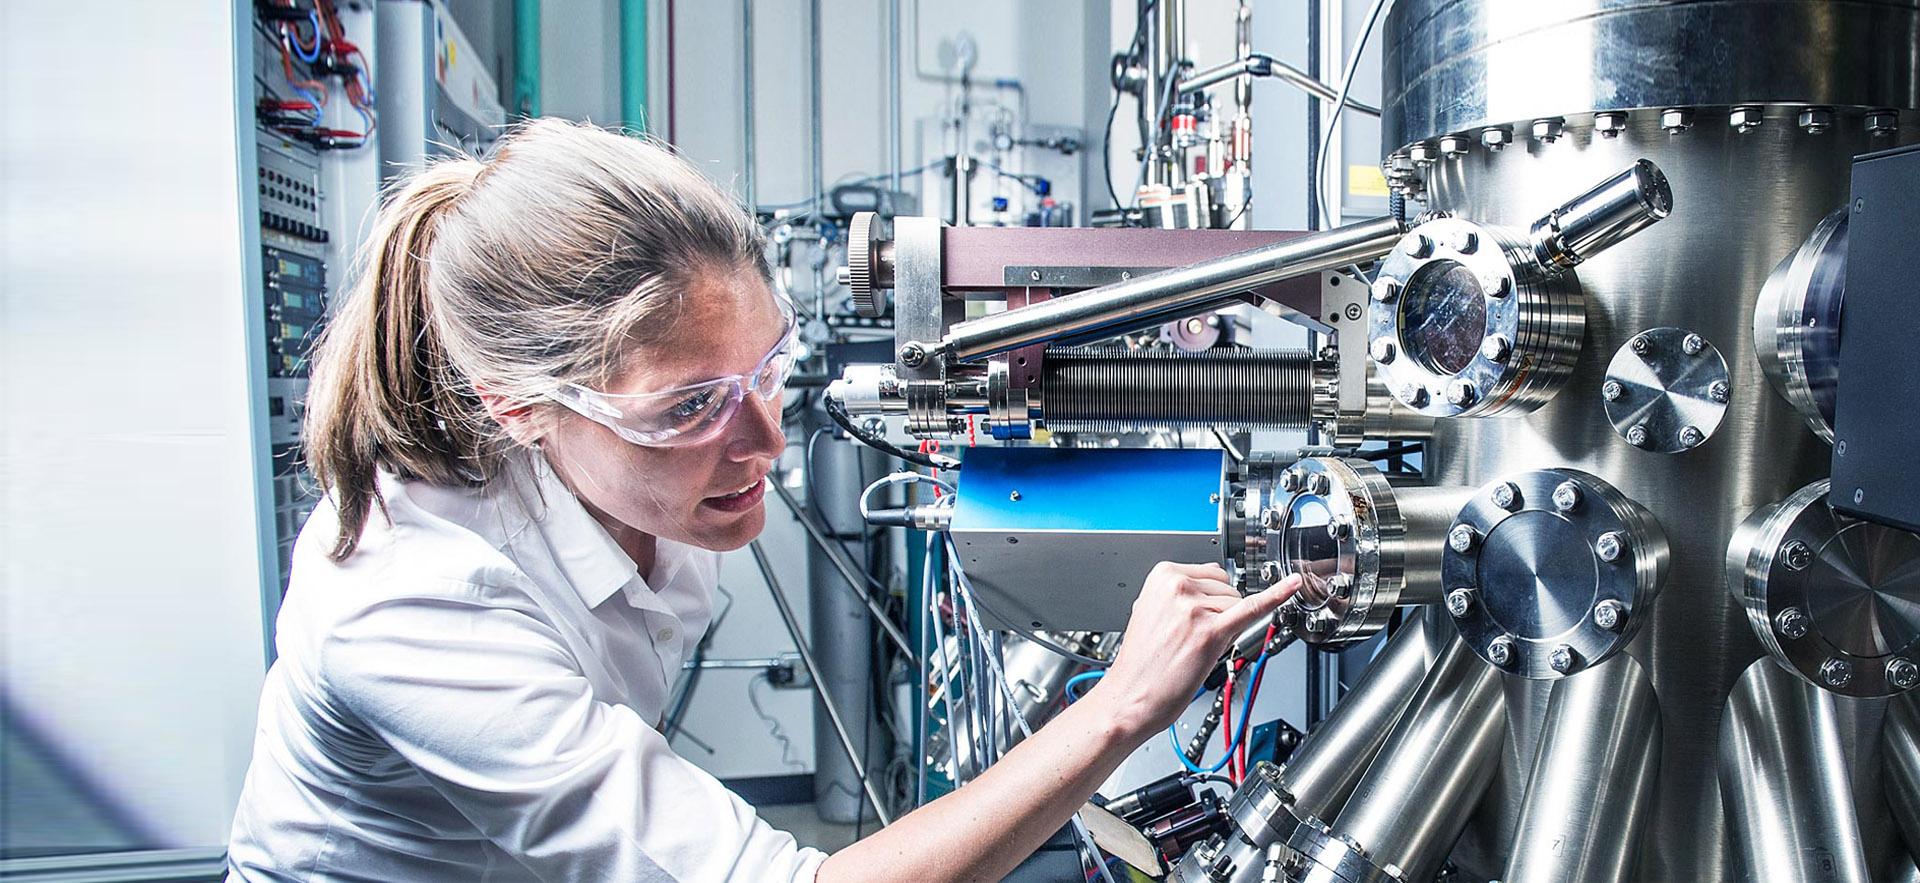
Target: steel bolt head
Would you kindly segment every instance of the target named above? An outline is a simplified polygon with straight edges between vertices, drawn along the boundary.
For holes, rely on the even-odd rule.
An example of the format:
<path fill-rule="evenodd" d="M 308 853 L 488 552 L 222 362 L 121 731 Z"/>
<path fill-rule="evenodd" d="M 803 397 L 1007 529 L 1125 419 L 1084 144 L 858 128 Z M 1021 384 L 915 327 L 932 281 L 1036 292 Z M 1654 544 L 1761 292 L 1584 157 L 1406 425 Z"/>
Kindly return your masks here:
<path fill-rule="evenodd" d="M 1506 363 L 1512 356 L 1512 345 L 1508 338 L 1502 335 L 1491 335 L 1484 339 L 1479 351 L 1482 356 L 1490 361 L 1497 363 Z"/>
<path fill-rule="evenodd" d="M 1469 149 L 1469 142 L 1465 137 L 1458 135 L 1450 135 L 1439 138 L 1440 151 L 1443 156 L 1451 158 L 1465 154 Z"/>
<path fill-rule="evenodd" d="M 1805 636 L 1809 630 L 1810 622 L 1807 616 L 1799 608 L 1789 607 L 1777 614 L 1774 623 L 1777 630 L 1785 637 L 1796 640 Z"/>
<path fill-rule="evenodd" d="M 1827 108 L 1806 108 L 1799 113 L 1797 120 L 1798 124 L 1806 133 L 1816 135 L 1824 133 L 1832 127 L 1834 118 L 1832 109 Z"/>
<path fill-rule="evenodd" d="M 1287 493 L 1296 493 L 1301 490 L 1305 483 L 1304 470 L 1294 466 L 1283 471 L 1280 476 L 1280 488 Z"/>
<path fill-rule="evenodd" d="M 1455 407 L 1464 408 L 1471 406 L 1478 398 L 1478 390 L 1471 381 L 1462 379 L 1454 381 L 1448 385 L 1446 392 L 1447 401 Z"/>
<path fill-rule="evenodd" d="M 1469 524 L 1457 524 L 1448 533 L 1448 547 L 1457 553 L 1466 554 L 1472 552 L 1479 538 L 1477 531 Z"/>
<path fill-rule="evenodd" d="M 1876 110 L 1865 115 L 1864 124 L 1867 132 L 1873 136 L 1883 136 L 1895 133 L 1898 129 L 1898 114 L 1891 110 Z"/>
<path fill-rule="evenodd" d="M 899 356 L 899 362 L 908 367 L 919 367 L 926 363 L 928 353 L 925 346 L 917 342 L 909 342 L 900 349 Z"/>
<path fill-rule="evenodd" d="M 1910 689 L 1920 683 L 1920 666 L 1905 657 L 1894 657 L 1886 663 L 1886 677 L 1889 683 L 1897 689 L 1904 690 Z"/>
<path fill-rule="evenodd" d="M 1392 278 L 1382 277 L 1375 281 L 1371 287 L 1371 295 L 1375 301 L 1384 303 L 1392 301 L 1401 292 L 1401 284 Z"/>
<path fill-rule="evenodd" d="M 1314 495 L 1324 496 L 1331 491 L 1331 479 L 1325 472 L 1313 472 L 1308 475 L 1306 485 L 1307 492 Z"/>
<path fill-rule="evenodd" d="M 1344 516 L 1339 516 L 1330 520 L 1327 525 L 1327 532 L 1330 538 L 1336 540 L 1344 540 L 1352 536 L 1354 532 L 1352 520 Z"/>
<path fill-rule="evenodd" d="M 1698 355 L 1705 350 L 1707 344 L 1705 339 L 1697 333 L 1690 333 L 1683 339 L 1682 346 L 1684 352 L 1688 355 Z"/>
<path fill-rule="evenodd" d="M 1827 659 L 1821 666 L 1819 670 L 1822 681 L 1829 686 L 1838 688 L 1846 686 L 1851 680 L 1852 674 L 1852 665 L 1848 661 L 1836 657 Z"/>
<path fill-rule="evenodd" d="M 1740 106 L 1732 109 L 1729 118 L 1729 125 L 1740 133 L 1746 133 L 1760 126 L 1764 121 L 1763 108 L 1756 106 Z"/>
<path fill-rule="evenodd" d="M 1781 548 L 1781 560 L 1792 570 L 1802 570 L 1811 564 L 1813 557 L 1812 549 L 1804 542 L 1799 540 L 1791 540 Z"/>
<path fill-rule="evenodd" d="M 1644 335 L 1638 335 L 1630 340 L 1629 345 L 1630 350 L 1637 355 L 1646 355 L 1650 353 L 1652 349 L 1652 341 Z"/>
<path fill-rule="evenodd" d="M 1451 245 L 1457 251 L 1463 254 L 1471 254 L 1476 251 L 1479 243 L 1477 233 L 1470 230 L 1462 230 L 1456 232 L 1452 238 Z"/>
<path fill-rule="evenodd" d="M 1626 122 L 1626 114 L 1619 112 L 1603 112 L 1595 115 L 1594 122 L 1595 129 L 1604 137 L 1609 138 L 1617 137 L 1620 132 L 1624 130 Z"/>
<path fill-rule="evenodd" d="M 1594 607 L 1592 613 L 1595 624 L 1605 630 L 1615 632 L 1621 631 L 1626 621 L 1626 609 L 1619 601 L 1608 599 L 1602 601 Z"/>
<path fill-rule="evenodd" d="M 1705 441 L 1705 434 L 1697 427 L 1689 425 L 1682 428 L 1679 438 L 1682 445 L 1687 448 L 1697 447 Z"/>
<path fill-rule="evenodd" d="M 1353 585 L 1353 578 L 1350 574 L 1341 573 L 1335 575 L 1328 579 L 1327 586 L 1335 598 L 1345 599 L 1350 597 Z"/>
<path fill-rule="evenodd" d="M 1628 545 L 1627 537 L 1620 531 L 1609 531 L 1598 537 L 1595 546 L 1596 552 L 1602 561 L 1610 563 L 1620 560 Z"/>
<path fill-rule="evenodd" d="M 1630 444 L 1636 447 L 1645 447 L 1649 441 L 1649 432 L 1644 424 L 1638 424 L 1629 428 L 1625 437 Z"/>
<path fill-rule="evenodd" d="M 1409 148 L 1409 156 L 1414 165 L 1422 167 L 1430 165 L 1438 159 L 1438 150 L 1432 142 L 1421 142 L 1413 145 Z"/>
<path fill-rule="evenodd" d="M 1486 651 L 1486 657 L 1488 661 L 1497 666 L 1505 667 L 1513 661 L 1516 654 L 1513 640 L 1504 634 L 1493 639 L 1489 644 Z"/>
<path fill-rule="evenodd" d="M 1261 581 L 1269 585 L 1277 584 L 1284 578 L 1285 574 L 1280 564 L 1274 561 L 1263 561 L 1259 567 L 1259 576 Z"/>
<path fill-rule="evenodd" d="M 1554 647 L 1550 652 L 1549 661 L 1551 668 L 1556 672 L 1563 674 L 1570 672 L 1576 665 L 1576 656 L 1572 646 L 1565 644 L 1561 644 Z"/>
<path fill-rule="evenodd" d="M 1369 347 L 1369 353 L 1374 360 L 1381 364 L 1391 364 L 1397 357 L 1397 348 L 1393 340 L 1380 338 L 1373 341 Z"/>
<path fill-rule="evenodd" d="M 1401 399 L 1412 407 L 1417 408 L 1426 407 L 1430 401 L 1429 391 L 1423 386 L 1415 384 L 1409 384 L 1401 390 Z"/>
<path fill-rule="evenodd" d="M 1564 121 L 1560 118 L 1549 118 L 1534 121 L 1531 127 L 1532 137 L 1537 140 L 1548 143 L 1556 141 L 1564 131 Z"/>
<path fill-rule="evenodd" d="M 1602 390 L 1603 398 L 1608 401 L 1617 401 L 1624 395 L 1625 391 L 1624 385 L 1617 381 L 1609 379 L 1603 383 Z"/>
<path fill-rule="evenodd" d="M 1661 118 L 1661 126 L 1670 134 L 1677 134 L 1683 132 L 1693 126 L 1693 110 L 1682 108 L 1670 108 L 1662 111 Z"/>
<path fill-rule="evenodd" d="M 1400 245 L 1402 251 L 1415 258 L 1427 258 L 1433 253 L 1434 245 L 1433 239 L 1424 233 L 1414 232 L 1403 238 Z"/>
<path fill-rule="evenodd" d="M 1513 288 L 1513 282 L 1511 278 L 1503 275 L 1485 289 L 1487 296 L 1496 299 L 1503 299 L 1511 295 Z"/>
<path fill-rule="evenodd" d="M 1514 483 L 1502 481 L 1491 490 L 1491 498 L 1495 505 L 1504 510 L 1511 511 L 1517 507 L 1520 501 L 1520 495 L 1518 487 Z"/>
<path fill-rule="evenodd" d="M 1481 131 L 1480 140 L 1483 145 L 1493 150 L 1499 150 L 1512 141 L 1512 131 L 1504 127 L 1490 127 Z"/>
<path fill-rule="evenodd" d="M 1456 618 L 1466 616 L 1472 608 L 1474 602 L 1475 590 L 1467 586 L 1450 591 L 1446 597 L 1446 606 L 1450 614 Z"/>
<path fill-rule="evenodd" d="M 1576 508 L 1580 503 L 1582 496 L 1581 487 L 1571 480 L 1562 482 L 1553 489 L 1551 499 L 1557 511 L 1567 512 Z"/>
<path fill-rule="evenodd" d="M 1019 491 L 1014 490 L 1009 493 L 1009 500 L 1013 502 L 1018 502 L 1023 498 Z"/>
<path fill-rule="evenodd" d="M 1730 387 L 1727 381 L 1715 381 L 1710 386 L 1708 392 L 1709 397 L 1713 402 L 1724 404 L 1730 400 Z"/>
<path fill-rule="evenodd" d="M 1283 524 L 1284 514 L 1279 508 L 1269 507 L 1262 510 L 1260 514 L 1260 525 L 1267 531 L 1278 531 Z"/>

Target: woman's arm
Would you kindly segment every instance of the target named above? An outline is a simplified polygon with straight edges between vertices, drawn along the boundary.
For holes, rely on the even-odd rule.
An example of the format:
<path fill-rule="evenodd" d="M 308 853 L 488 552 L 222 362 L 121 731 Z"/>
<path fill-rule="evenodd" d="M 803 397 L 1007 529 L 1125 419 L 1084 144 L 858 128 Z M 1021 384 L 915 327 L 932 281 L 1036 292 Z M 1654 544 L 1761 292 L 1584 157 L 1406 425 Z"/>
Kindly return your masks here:
<path fill-rule="evenodd" d="M 1234 637 L 1278 606 L 1298 586 L 1295 578 L 1244 599 L 1229 585 L 1220 566 L 1163 563 L 1152 571 L 1134 605 L 1121 649 L 1108 671 L 1087 694 L 965 786 L 905 816 L 870 837 L 830 857 L 817 874 L 820 882 L 909 880 L 1000 880 L 1063 826 L 1128 755 L 1148 737 L 1173 724 Z"/>

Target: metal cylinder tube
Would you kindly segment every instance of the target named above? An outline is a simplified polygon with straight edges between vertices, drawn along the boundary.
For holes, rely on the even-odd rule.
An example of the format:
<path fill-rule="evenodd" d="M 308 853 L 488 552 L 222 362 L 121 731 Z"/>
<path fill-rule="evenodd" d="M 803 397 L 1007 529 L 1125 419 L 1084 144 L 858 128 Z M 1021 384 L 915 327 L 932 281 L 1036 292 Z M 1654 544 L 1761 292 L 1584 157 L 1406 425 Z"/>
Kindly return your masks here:
<path fill-rule="evenodd" d="M 1833 696 L 1797 678 L 1768 657 L 1752 663 L 1733 688 L 1722 720 L 1717 768 L 1736 869 L 1747 880 L 1792 883 L 1864 883 L 1871 879 L 1861 837 Z"/>
<path fill-rule="evenodd" d="M 1389 252 L 1405 229 L 1403 222 L 1391 217 L 1384 217 L 1299 237 L 1216 259 L 1151 274 L 951 326 L 938 348 L 957 360 L 970 361 L 1025 346 L 1051 342 L 1078 343 L 1113 336 L 1200 311 L 1240 293 L 1289 278 L 1371 260 Z"/>
<path fill-rule="evenodd" d="M 1441 571 L 1449 528 L 1474 490 L 1467 488 L 1416 486 L 1394 488 L 1395 499 L 1404 528 L 1402 539 L 1402 586 L 1398 600 L 1399 605 L 1423 605 L 1440 603 L 1445 598 Z"/>
<path fill-rule="evenodd" d="M 1305 428 L 1311 412 L 1312 356 L 1307 351 L 1228 351 L 1199 353 L 1081 349 L 1049 350 L 1045 360 L 1042 402 L 1047 427 L 1057 431 L 1123 431 L 1145 425 L 1221 424 L 1248 427 L 1296 429 Z"/>
<path fill-rule="evenodd" d="M 1910 856 L 1920 856 L 1920 707 L 1912 693 L 1894 697 L 1888 701 L 1883 728 L 1882 760 L 1884 772 L 1886 798 Z"/>
<path fill-rule="evenodd" d="M 1551 211 L 1529 227 L 1529 238 L 1536 259 L 1546 268 L 1565 270 L 1670 215 L 1673 205 L 1671 188 L 1662 172 L 1649 160 L 1639 159 L 1631 166 Z"/>
<path fill-rule="evenodd" d="M 1634 878 L 1640 834 L 1644 830 L 1657 773 L 1660 726 L 1659 703 L 1644 669 L 1630 656 L 1624 654 L 1555 684 L 1548 704 L 1547 717 L 1503 882 L 1574 881 L 1581 883 L 1621 883 Z"/>

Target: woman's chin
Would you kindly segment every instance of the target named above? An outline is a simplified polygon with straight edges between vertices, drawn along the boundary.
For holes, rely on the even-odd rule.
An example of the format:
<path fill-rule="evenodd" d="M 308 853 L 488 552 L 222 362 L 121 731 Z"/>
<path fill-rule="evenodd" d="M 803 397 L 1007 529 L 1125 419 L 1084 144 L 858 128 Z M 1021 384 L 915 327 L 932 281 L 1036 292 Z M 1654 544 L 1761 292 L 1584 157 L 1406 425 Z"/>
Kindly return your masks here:
<path fill-rule="evenodd" d="M 699 536 L 696 545 L 709 550 L 723 552 L 742 548 L 758 537 L 764 528 L 766 520 L 766 511 L 763 503 L 741 512 L 722 513 L 703 507 L 699 521 Z"/>

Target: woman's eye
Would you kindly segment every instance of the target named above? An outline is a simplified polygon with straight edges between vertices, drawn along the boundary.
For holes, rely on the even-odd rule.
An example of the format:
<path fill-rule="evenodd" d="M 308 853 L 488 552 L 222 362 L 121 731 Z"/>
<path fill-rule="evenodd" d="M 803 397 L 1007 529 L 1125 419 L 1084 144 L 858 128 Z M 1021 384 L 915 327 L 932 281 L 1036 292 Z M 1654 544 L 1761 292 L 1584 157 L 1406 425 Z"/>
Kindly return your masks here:
<path fill-rule="evenodd" d="M 677 425 L 697 419 L 708 409 L 716 393 L 709 389 L 692 394 L 670 408 L 667 415 L 670 422 Z"/>

